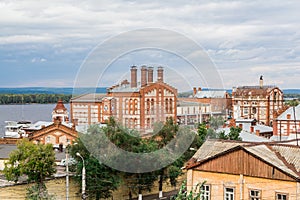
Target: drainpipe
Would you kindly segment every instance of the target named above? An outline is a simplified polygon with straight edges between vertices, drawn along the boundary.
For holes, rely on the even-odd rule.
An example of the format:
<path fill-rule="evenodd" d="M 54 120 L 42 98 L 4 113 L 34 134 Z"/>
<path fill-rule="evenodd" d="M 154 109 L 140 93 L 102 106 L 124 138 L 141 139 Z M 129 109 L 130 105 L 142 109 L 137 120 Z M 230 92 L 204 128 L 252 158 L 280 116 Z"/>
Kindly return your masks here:
<path fill-rule="evenodd" d="M 243 198 L 244 192 L 244 179 L 243 174 L 240 174 L 239 184 L 240 186 L 240 200 L 241 200 L 245 199 Z"/>

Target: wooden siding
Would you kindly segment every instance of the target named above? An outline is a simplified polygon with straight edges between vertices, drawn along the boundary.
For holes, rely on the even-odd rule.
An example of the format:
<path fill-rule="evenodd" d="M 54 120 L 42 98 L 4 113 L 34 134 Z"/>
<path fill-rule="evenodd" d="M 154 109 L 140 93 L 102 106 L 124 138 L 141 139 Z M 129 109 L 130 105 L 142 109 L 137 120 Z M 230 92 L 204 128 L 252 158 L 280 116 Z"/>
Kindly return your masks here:
<path fill-rule="evenodd" d="M 229 153 L 208 161 L 201 164 L 194 169 L 197 170 L 215 172 L 233 174 L 242 174 L 248 176 L 265 178 L 274 179 L 280 180 L 295 181 L 294 179 L 272 166 L 255 157 L 247 152 L 243 150 L 239 150 Z"/>

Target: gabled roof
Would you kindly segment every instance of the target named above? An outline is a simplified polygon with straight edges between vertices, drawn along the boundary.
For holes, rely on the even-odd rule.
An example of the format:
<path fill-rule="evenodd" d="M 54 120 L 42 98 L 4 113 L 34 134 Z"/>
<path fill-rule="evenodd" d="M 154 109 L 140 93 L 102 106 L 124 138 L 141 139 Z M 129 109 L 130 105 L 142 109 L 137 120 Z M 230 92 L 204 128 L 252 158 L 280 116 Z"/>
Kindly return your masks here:
<path fill-rule="evenodd" d="M 65 133 L 74 137 L 78 137 L 78 134 L 76 130 L 65 124 L 61 123 L 52 123 L 52 124 L 46 127 L 42 127 L 42 128 L 31 133 L 32 134 L 28 137 L 31 139 L 35 138 L 53 131 L 58 129 Z"/>
<path fill-rule="evenodd" d="M 292 107 L 289 108 L 279 116 L 278 115 L 277 120 L 288 120 L 288 119 L 287 118 L 288 113 L 290 115 L 290 119 L 289 120 L 294 120 L 295 119 L 294 116 L 294 108 Z M 300 120 L 300 103 L 299 105 L 295 107 L 295 113 L 296 119 L 297 121 Z"/>
<path fill-rule="evenodd" d="M 279 143 L 274 142 L 264 143 L 260 143 L 240 142 L 225 140 L 207 140 L 200 148 L 195 154 L 192 158 L 193 164 L 187 166 L 188 170 L 194 168 L 205 162 L 234 151 L 241 149 L 253 155 L 264 162 L 278 169 L 289 176 L 295 179 L 300 180 L 300 147 L 298 146 Z"/>
<path fill-rule="evenodd" d="M 234 96 L 267 96 L 269 92 L 276 88 L 279 90 L 276 86 L 271 86 L 267 85 L 262 87 L 258 86 L 244 86 L 238 87 L 235 89 L 234 90 Z"/>

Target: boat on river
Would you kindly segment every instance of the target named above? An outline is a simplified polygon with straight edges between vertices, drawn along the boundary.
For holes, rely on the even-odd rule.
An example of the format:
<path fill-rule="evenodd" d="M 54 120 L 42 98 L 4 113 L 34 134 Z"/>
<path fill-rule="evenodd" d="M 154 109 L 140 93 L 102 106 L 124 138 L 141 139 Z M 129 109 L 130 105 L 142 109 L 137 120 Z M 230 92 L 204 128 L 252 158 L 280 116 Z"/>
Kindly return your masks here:
<path fill-rule="evenodd" d="M 30 121 L 5 121 L 6 125 L 5 126 L 5 133 L 4 137 L 7 138 L 20 138 L 21 136 L 24 137 L 26 133 L 24 129 L 30 127 L 31 123 Z"/>

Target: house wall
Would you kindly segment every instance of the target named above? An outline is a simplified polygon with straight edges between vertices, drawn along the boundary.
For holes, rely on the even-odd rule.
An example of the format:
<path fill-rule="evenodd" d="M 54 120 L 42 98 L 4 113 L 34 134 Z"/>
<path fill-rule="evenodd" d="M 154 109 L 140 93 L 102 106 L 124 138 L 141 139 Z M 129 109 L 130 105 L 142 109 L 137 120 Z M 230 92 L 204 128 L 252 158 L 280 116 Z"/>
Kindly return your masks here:
<path fill-rule="evenodd" d="M 273 120 L 277 117 L 277 112 L 284 108 L 283 101 L 283 95 L 282 91 L 278 88 L 273 88 L 272 90 L 268 91 L 266 95 L 264 96 L 260 94 L 255 94 L 256 89 L 253 89 L 253 95 L 250 91 L 246 96 L 233 95 L 232 101 L 233 109 L 233 116 L 235 119 L 240 118 L 251 119 L 255 119 L 259 122 L 263 123 L 268 126 L 272 124 Z"/>
<path fill-rule="evenodd" d="M 222 173 L 218 173 L 202 171 L 194 170 L 190 169 L 187 173 L 187 184 L 189 192 L 194 185 L 194 187 L 199 183 L 206 181 L 205 185 L 206 184 L 211 186 L 211 194 L 210 199 L 217 200 L 224 200 L 224 188 L 229 187 L 234 188 L 235 199 L 249 199 L 249 193 L 251 189 L 257 190 L 261 190 L 261 199 L 275 199 L 276 192 L 281 193 L 288 194 L 288 200 L 299 200 L 300 196 L 299 183 L 293 181 L 289 181 L 273 180 L 269 179 L 252 177 L 240 175 L 234 175 Z"/>
<path fill-rule="evenodd" d="M 298 134 L 300 131 L 300 122 L 298 119 L 296 122 L 296 127 L 295 125 L 295 121 L 293 120 L 275 120 L 273 124 L 273 135 L 282 136 L 288 136 L 292 134 L 296 134 L 296 129 L 297 131 Z"/>
<path fill-rule="evenodd" d="M 16 200 L 21 199 L 25 199 L 26 192 L 26 188 L 32 185 L 28 184 L 19 184 L 19 185 L 0 187 L 0 198 L 1 200 L 12 199 Z M 61 178 L 58 178 L 47 181 L 46 182 L 46 186 L 50 195 L 55 195 L 55 199 L 58 200 L 62 200 L 66 199 L 66 184 L 65 177 Z M 69 186 L 69 199 L 72 200 L 79 200 L 81 199 L 81 195 L 79 192 L 79 187 L 70 177 Z"/>

